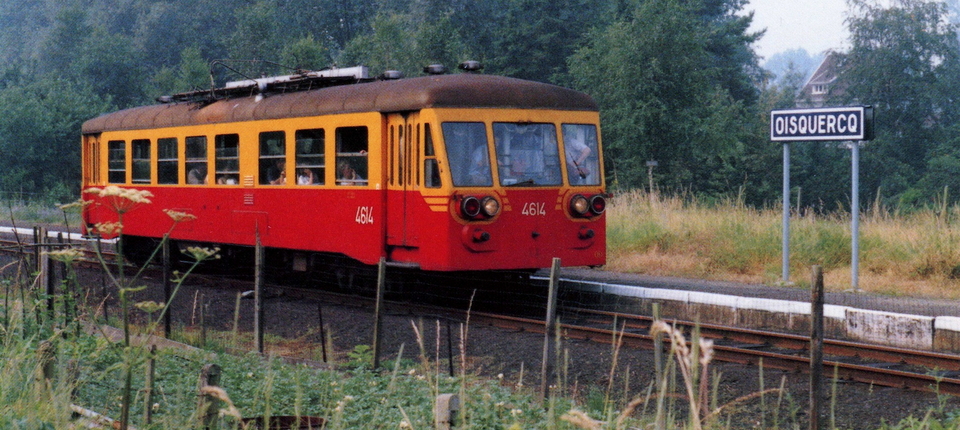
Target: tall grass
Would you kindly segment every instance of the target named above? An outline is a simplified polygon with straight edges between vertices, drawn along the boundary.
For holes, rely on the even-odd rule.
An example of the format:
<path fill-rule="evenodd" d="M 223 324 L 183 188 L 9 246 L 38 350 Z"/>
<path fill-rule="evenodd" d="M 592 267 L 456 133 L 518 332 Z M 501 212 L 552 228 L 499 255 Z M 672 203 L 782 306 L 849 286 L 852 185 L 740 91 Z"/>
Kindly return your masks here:
<path fill-rule="evenodd" d="M 70 229 L 72 233 L 78 233 L 81 220 L 80 214 L 75 211 L 64 211 L 55 204 L 51 204 L 46 202 L 0 199 L 0 219 L 4 220 L 4 224 L 15 222 L 18 227 L 31 227 L 37 224 L 45 224 L 64 225 Z"/>
<path fill-rule="evenodd" d="M 666 197 L 635 191 L 621 194 L 612 199 L 608 209 L 608 268 L 612 270 L 661 275 L 773 284 L 778 282 L 781 273 L 782 215 L 780 207 L 752 208 L 735 199 L 708 203 L 691 196 Z M 860 238 L 859 287 L 867 291 L 890 294 L 960 299 L 960 207 L 939 206 L 904 213 L 876 205 L 860 215 Z M 826 282 L 835 290 L 849 289 L 851 285 L 851 219 L 848 213 L 825 215 L 808 212 L 791 216 L 790 273 L 799 273 L 813 265 L 821 265 L 826 271 Z"/>

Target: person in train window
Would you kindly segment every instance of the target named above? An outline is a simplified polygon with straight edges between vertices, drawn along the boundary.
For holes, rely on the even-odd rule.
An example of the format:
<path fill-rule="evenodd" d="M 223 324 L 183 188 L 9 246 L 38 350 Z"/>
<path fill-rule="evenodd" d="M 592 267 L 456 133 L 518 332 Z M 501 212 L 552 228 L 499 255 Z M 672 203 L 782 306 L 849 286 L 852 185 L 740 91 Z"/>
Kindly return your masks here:
<path fill-rule="evenodd" d="M 286 177 L 285 160 L 277 160 L 275 165 L 269 168 L 267 174 L 269 184 L 274 185 L 282 185 L 286 183 Z"/>
<path fill-rule="evenodd" d="M 576 127 L 572 129 L 572 135 L 568 137 L 566 134 L 564 143 L 567 163 L 568 163 L 568 175 L 571 183 L 582 183 L 587 177 L 591 173 L 587 165 L 584 164 L 591 151 L 589 147 L 585 142 L 584 131 L 584 127 Z"/>
<path fill-rule="evenodd" d="M 344 185 L 357 184 L 361 183 L 363 179 L 349 163 L 345 161 L 343 161 L 338 164 L 337 168 L 339 184 Z"/>
<path fill-rule="evenodd" d="M 490 165 L 488 158 L 487 146 L 481 144 L 476 147 L 472 153 L 470 163 L 468 175 L 469 175 L 469 183 L 463 185 L 473 185 L 477 186 L 484 185 L 489 185 L 491 176 Z"/>
<path fill-rule="evenodd" d="M 317 183 L 315 177 L 313 170 L 305 168 L 302 169 L 301 168 L 297 177 L 297 185 L 309 185 Z"/>
<path fill-rule="evenodd" d="M 203 163 L 197 166 L 197 167 L 190 169 L 187 175 L 187 183 L 195 185 L 207 183 L 207 176 L 206 167 Z"/>

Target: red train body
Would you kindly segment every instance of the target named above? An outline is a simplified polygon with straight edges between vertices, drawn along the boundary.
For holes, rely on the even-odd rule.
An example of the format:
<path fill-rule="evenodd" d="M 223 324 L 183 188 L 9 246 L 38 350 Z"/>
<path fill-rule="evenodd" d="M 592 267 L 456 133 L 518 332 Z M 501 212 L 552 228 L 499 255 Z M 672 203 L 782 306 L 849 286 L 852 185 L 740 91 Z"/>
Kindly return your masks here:
<path fill-rule="evenodd" d="M 114 186 L 150 191 L 152 202 L 123 215 L 123 234 L 132 244 L 163 237 L 174 223 L 163 208 L 194 215 L 197 219 L 177 224 L 170 238 L 179 243 L 250 247 L 259 239 L 270 253 L 282 254 L 293 270 L 304 270 L 320 257 L 345 258 L 372 265 L 381 260 L 429 271 L 531 270 L 549 266 L 556 256 L 564 266 L 603 265 L 605 260 L 604 190 L 598 114 L 594 101 L 584 94 L 546 84 L 469 73 L 394 80 L 368 80 L 360 68 L 357 76 L 298 75 L 250 82 L 228 89 L 178 95 L 172 102 L 109 113 L 83 125 L 83 189 Z M 119 218 L 108 200 L 88 191 L 83 198 L 93 201 L 83 215 L 88 229 Z"/>

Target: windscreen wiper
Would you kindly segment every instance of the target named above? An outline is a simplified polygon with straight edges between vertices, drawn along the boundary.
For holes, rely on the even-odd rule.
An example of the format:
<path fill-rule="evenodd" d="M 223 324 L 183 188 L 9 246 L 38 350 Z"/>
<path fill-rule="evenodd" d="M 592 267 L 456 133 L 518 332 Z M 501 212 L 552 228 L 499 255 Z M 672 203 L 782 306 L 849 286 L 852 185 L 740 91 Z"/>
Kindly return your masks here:
<path fill-rule="evenodd" d="M 519 182 L 507 185 L 504 186 L 506 187 L 513 187 L 522 186 L 535 185 L 535 181 L 532 179 L 526 179 L 526 180 Z"/>

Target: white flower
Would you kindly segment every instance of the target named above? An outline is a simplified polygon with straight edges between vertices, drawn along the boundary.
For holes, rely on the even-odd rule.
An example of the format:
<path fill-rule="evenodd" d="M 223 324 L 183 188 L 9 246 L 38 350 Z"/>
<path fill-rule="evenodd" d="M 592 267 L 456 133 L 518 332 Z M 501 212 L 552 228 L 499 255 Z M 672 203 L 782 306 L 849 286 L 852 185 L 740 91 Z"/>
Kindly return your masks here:
<path fill-rule="evenodd" d="M 62 250 L 50 251 L 46 251 L 42 253 L 45 254 L 55 261 L 62 262 L 67 264 L 71 264 L 78 259 L 83 256 L 83 251 L 79 249 L 73 248 L 67 248 Z"/>

